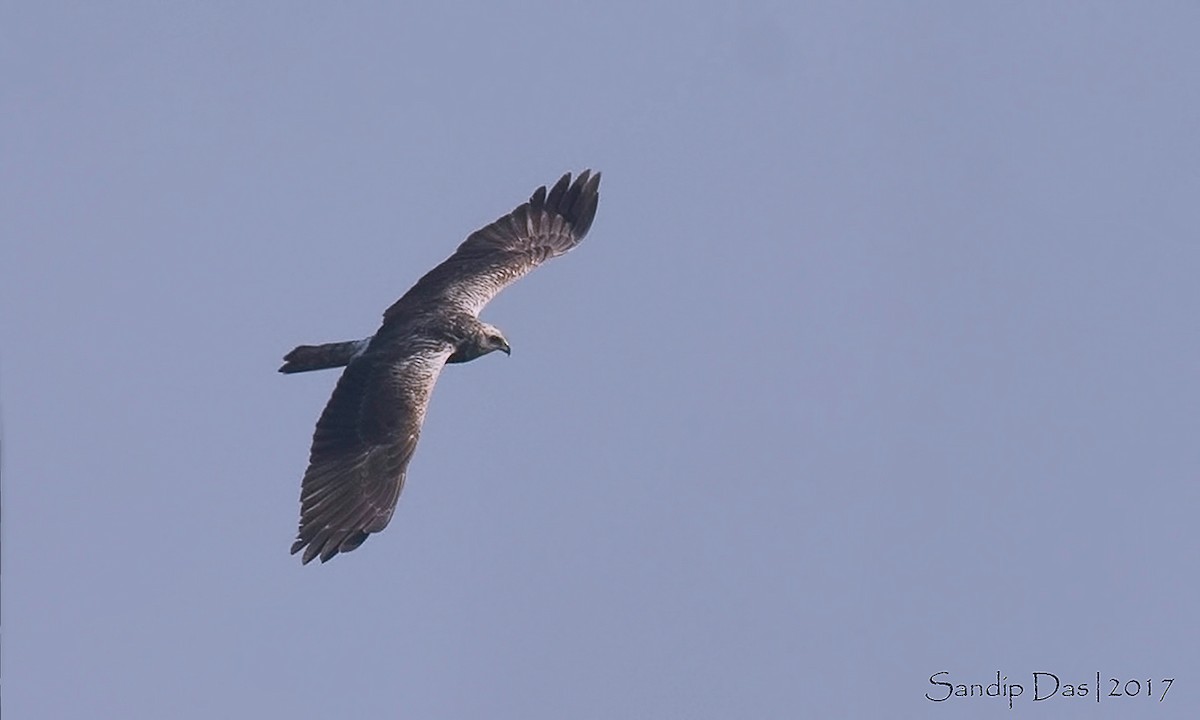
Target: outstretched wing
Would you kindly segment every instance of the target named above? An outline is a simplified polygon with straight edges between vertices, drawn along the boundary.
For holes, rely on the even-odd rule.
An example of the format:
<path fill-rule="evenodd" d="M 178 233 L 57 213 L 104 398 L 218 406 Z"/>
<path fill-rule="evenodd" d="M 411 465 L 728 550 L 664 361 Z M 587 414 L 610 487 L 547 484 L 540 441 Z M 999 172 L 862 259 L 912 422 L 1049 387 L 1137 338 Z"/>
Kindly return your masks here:
<path fill-rule="evenodd" d="M 404 482 L 406 469 L 416 446 L 430 394 L 444 363 L 454 349 L 448 344 L 392 349 L 387 352 L 367 352 L 349 363 L 316 425 L 309 463 L 302 482 L 300 527 L 297 538 L 290 551 L 294 554 L 303 549 L 303 564 L 318 556 L 323 563 L 339 553 L 356 549 L 370 534 L 384 530 L 391 518 Z"/>
<path fill-rule="evenodd" d="M 542 186 L 524 203 L 507 215 L 471 234 L 450 257 L 427 273 L 402 297 L 384 313 L 385 325 L 394 318 L 401 318 L 432 305 L 455 309 L 475 315 L 500 291 L 545 261 L 569 251 L 583 239 L 592 224 L 598 206 L 600 174 L 585 170 L 572 183 L 570 173 L 564 175 L 549 192 Z"/>

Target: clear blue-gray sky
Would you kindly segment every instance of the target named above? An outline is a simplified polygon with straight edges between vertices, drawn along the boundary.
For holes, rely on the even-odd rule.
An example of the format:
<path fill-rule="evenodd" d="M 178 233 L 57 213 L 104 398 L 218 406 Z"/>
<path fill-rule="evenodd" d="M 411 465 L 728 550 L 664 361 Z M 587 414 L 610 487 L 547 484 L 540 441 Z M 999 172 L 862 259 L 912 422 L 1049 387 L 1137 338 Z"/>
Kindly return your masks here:
<path fill-rule="evenodd" d="M 1191 2 L 752 3 L 310 3 L 8 3 L 0 20 L 3 99 L 0 182 L 0 412 L 3 418 L 3 694 L 5 718 L 402 718 L 1197 717 L 1200 427 L 1200 7 Z M 281 355 L 296 344 L 356 338 L 374 331 L 382 310 L 475 228 L 510 210 L 539 185 L 588 166 L 604 171 L 601 208 L 587 241 L 508 290 L 484 311 L 515 349 L 443 373 L 393 524 L 354 553 L 305 568 L 289 553 L 311 432 L 338 374 L 277 375 Z M 952 683 L 1022 683 L 1015 710 L 996 697 L 930 701 L 940 671 Z M 1087 697 L 1032 701 L 1035 671 L 1094 686 Z M 1109 697 L 1111 678 L 1176 682 L 1165 698 Z"/>

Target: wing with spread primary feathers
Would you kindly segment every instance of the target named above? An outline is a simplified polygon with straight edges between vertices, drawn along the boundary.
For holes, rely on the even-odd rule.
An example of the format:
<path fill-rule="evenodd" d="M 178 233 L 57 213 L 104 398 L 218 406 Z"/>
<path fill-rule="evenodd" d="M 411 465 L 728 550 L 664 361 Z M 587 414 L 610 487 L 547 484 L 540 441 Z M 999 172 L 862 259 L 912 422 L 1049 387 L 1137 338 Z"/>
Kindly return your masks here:
<path fill-rule="evenodd" d="M 445 361 L 454 348 L 446 346 L 365 354 L 352 361 L 345 370 L 317 424 L 312 445 L 309 465 L 302 482 L 300 530 L 290 552 L 304 550 L 302 561 L 306 563 L 318 556 L 323 563 L 337 554 L 355 549 L 371 534 L 383 530 L 391 518 L 404 482 L 406 469 L 416 446 L 430 394 Z"/>
<path fill-rule="evenodd" d="M 507 215 L 473 233 L 460 245 L 452 256 L 431 270 L 385 312 L 385 327 L 390 320 L 436 305 L 451 306 L 477 316 L 480 310 L 503 289 L 545 261 L 569 251 L 583 239 L 592 224 L 598 206 L 600 174 L 585 170 L 571 183 L 571 174 L 565 174 L 547 194 L 545 186 L 538 188 L 529 200 Z"/>

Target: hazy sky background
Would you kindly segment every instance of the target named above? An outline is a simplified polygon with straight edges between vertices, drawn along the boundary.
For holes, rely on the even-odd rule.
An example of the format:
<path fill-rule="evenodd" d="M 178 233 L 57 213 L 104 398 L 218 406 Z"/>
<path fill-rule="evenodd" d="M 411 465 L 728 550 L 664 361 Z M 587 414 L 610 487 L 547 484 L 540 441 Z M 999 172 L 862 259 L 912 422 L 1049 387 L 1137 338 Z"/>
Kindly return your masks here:
<path fill-rule="evenodd" d="M 1200 7 L 1191 2 L 801 3 L 749 3 L 353 3 L 8 3 L 0 16 L 4 111 L 0 117 L 0 411 L 3 417 L 3 699 L 6 718 L 403 718 L 1198 717 L 1200 427 Z M 288 554 L 313 425 L 338 375 L 278 376 L 279 358 L 296 344 L 356 338 L 375 331 L 381 312 L 471 231 L 515 207 L 539 185 L 589 166 L 605 173 L 599 214 L 586 242 L 507 291 L 484 311 L 515 349 L 443 373 L 393 524 L 353 553 L 307 567 Z M 960 683 L 1024 683 L 1015 711 L 996 698 L 926 700 L 937 671 Z M 1105 697 L 1031 702 L 1034 670 L 1089 684 L 1101 672 Z M 1108 697 L 1109 679 L 1177 679 L 1166 699 Z"/>

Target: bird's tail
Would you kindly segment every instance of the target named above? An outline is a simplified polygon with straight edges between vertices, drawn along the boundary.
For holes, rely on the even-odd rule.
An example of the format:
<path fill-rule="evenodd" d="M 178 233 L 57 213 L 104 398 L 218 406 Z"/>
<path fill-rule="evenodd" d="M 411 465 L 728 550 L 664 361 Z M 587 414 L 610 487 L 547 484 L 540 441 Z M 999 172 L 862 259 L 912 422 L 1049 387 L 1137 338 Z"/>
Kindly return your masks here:
<path fill-rule="evenodd" d="M 371 339 L 369 337 L 362 340 L 330 343 L 315 346 L 307 345 L 298 346 L 284 357 L 285 363 L 279 368 L 279 372 L 290 374 L 345 366 L 365 350 Z"/>

